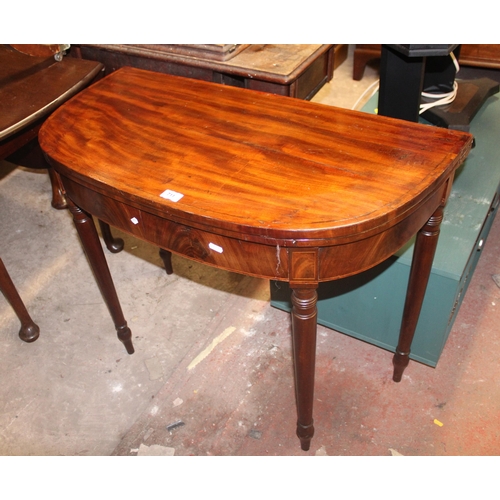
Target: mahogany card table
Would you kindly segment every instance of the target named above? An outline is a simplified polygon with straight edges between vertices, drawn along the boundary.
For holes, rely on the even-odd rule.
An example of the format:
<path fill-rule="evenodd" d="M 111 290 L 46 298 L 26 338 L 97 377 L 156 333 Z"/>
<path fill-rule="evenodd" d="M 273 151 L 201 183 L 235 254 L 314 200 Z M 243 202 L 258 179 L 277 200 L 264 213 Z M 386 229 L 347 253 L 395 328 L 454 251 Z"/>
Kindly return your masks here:
<path fill-rule="evenodd" d="M 313 400 L 316 342 L 317 284 L 353 275 L 383 262 L 417 233 L 399 344 L 393 360 L 395 381 L 399 381 L 409 361 L 410 348 L 429 276 L 444 209 L 455 171 L 467 156 L 472 144 L 471 134 L 327 106 L 296 99 L 126 67 L 116 71 L 68 101 L 47 120 L 38 134 L 41 147 L 62 181 L 76 228 L 116 327 L 117 334 L 129 354 L 134 353 L 130 331 L 123 314 L 92 216 L 163 249 L 211 266 L 251 276 L 289 282 L 292 296 L 292 337 L 297 409 L 297 433 L 303 450 L 308 450 L 313 436 Z"/>

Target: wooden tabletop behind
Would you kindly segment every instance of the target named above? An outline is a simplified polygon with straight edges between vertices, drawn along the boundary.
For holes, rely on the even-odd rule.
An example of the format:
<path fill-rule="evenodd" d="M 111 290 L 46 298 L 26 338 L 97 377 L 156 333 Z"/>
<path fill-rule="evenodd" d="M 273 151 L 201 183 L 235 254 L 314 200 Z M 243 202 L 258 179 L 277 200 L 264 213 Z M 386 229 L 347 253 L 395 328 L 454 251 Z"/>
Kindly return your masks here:
<path fill-rule="evenodd" d="M 62 61 L 56 61 L 52 55 L 38 56 L 30 56 L 20 52 L 9 46 L 0 45 L 0 142 L 48 114 L 71 96 L 75 94 L 93 80 L 102 68 L 101 64 L 94 61 L 86 61 L 65 56 Z"/>

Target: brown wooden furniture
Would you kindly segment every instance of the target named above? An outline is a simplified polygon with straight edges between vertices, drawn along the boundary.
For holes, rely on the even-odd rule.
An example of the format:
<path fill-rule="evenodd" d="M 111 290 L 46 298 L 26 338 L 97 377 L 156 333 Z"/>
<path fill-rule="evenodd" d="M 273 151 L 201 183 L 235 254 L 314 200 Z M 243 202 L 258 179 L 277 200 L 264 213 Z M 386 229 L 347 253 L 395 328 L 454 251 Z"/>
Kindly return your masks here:
<path fill-rule="evenodd" d="M 65 46 L 55 45 L 0 45 L 0 160 L 6 159 L 18 164 L 35 168 L 48 168 L 52 186 L 52 205 L 56 208 L 66 208 L 66 201 L 58 177 L 45 161 L 38 146 L 37 137 L 41 125 L 48 115 L 60 105 L 94 80 L 103 67 L 100 63 L 61 57 Z M 32 320 L 7 271 L 0 258 L 0 289 L 13 307 L 21 322 L 20 338 L 30 343 L 39 337 L 39 328 Z"/>
<path fill-rule="evenodd" d="M 83 92 L 54 113 L 40 130 L 40 143 L 54 169 L 61 176 L 75 224 L 116 327 L 117 333 L 129 353 L 134 353 L 130 330 L 126 323 L 91 215 L 155 245 L 207 265 L 249 275 L 289 282 L 292 290 L 292 331 L 298 418 L 297 433 L 304 451 L 308 449 L 314 432 L 313 417 L 317 287 L 320 282 L 339 279 L 367 270 L 389 257 L 418 232 L 399 345 L 394 358 L 394 381 L 399 381 L 409 361 L 410 347 L 425 292 L 443 213 L 455 171 L 470 151 L 472 135 L 268 94 L 124 67 Z"/>
<path fill-rule="evenodd" d="M 462 44 L 460 52 L 460 64 L 464 66 L 472 66 L 486 68 L 493 68 L 500 69 L 500 44 Z"/>
<path fill-rule="evenodd" d="M 361 80 L 363 77 L 365 68 L 367 64 L 371 61 L 375 60 L 379 60 L 381 56 L 381 44 L 356 44 L 353 54 L 353 79 L 357 81 Z"/>
<path fill-rule="evenodd" d="M 74 45 L 71 50 L 75 55 L 88 59 L 102 62 L 105 66 L 108 74 L 123 66 L 128 66 L 182 76 L 250 89 L 257 90 L 304 99 L 309 99 L 327 82 L 333 78 L 335 50 L 335 45 L 287 44 L 278 45 L 268 44 L 238 45 L 165 45 L 110 44 L 106 45 Z M 339 58 L 343 57 L 343 52 L 339 52 Z"/>
<path fill-rule="evenodd" d="M 60 105 L 92 82 L 99 74 L 103 68 L 102 64 L 92 61 L 87 61 L 66 57 L 60 57 L 60 46 L 18 45 L 12 46 L 0 45 L 0 158 L 32 168 L 47 168 L 50 176 L 52 188 L 52 205 L 56 208 L 66 208 L 66 203 L 57 178 L 50 167 L 43 159 L 38 147 L 37 138 L 38 131 L 45 118 Z M 29 54 L 44 54 L 34 56 Z"/>

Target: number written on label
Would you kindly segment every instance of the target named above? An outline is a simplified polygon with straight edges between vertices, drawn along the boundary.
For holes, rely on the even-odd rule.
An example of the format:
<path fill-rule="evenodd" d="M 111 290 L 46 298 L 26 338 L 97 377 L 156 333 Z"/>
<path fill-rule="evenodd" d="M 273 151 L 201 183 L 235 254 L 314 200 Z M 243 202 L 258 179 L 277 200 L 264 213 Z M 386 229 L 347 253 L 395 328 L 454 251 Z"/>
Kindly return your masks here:
<path fill-rule="evenodd" d="M 174 202 L 178 202 L 184 195 L 175 191 L 168 189 L 159 195 L 163 198 Z"/>

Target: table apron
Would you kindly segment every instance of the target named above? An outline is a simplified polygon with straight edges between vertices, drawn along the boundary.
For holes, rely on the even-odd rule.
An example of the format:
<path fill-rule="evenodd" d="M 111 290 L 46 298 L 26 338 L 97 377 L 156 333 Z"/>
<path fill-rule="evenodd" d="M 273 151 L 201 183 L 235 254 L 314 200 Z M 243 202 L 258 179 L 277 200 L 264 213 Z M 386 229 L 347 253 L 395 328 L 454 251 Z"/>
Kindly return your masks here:
<path fill-rule="evenodd" d="M 68 197 L 80 208 L 101 220 L 127 233 L 152 244 L 195 261 L 230 271 L 257 277 L 290 282 L 292 286 L 315 286 L 318 282 L 329 281 L 353 275 L 373 267 L 391 256 L 413 237 L 418 230 L 424 225 L 439 205 L 443 197 L 443 189 L 438 189 L 410 214 L 385 231 L 348 243 L 318 246 L 313 239 L 309 246 L 294 247 L 292 239 L 285 245 L 260 243 L 237 238 L 230 237 L 188 226 L 159 216 L 104 195 L 63 176 L 62 180 Z"/>

